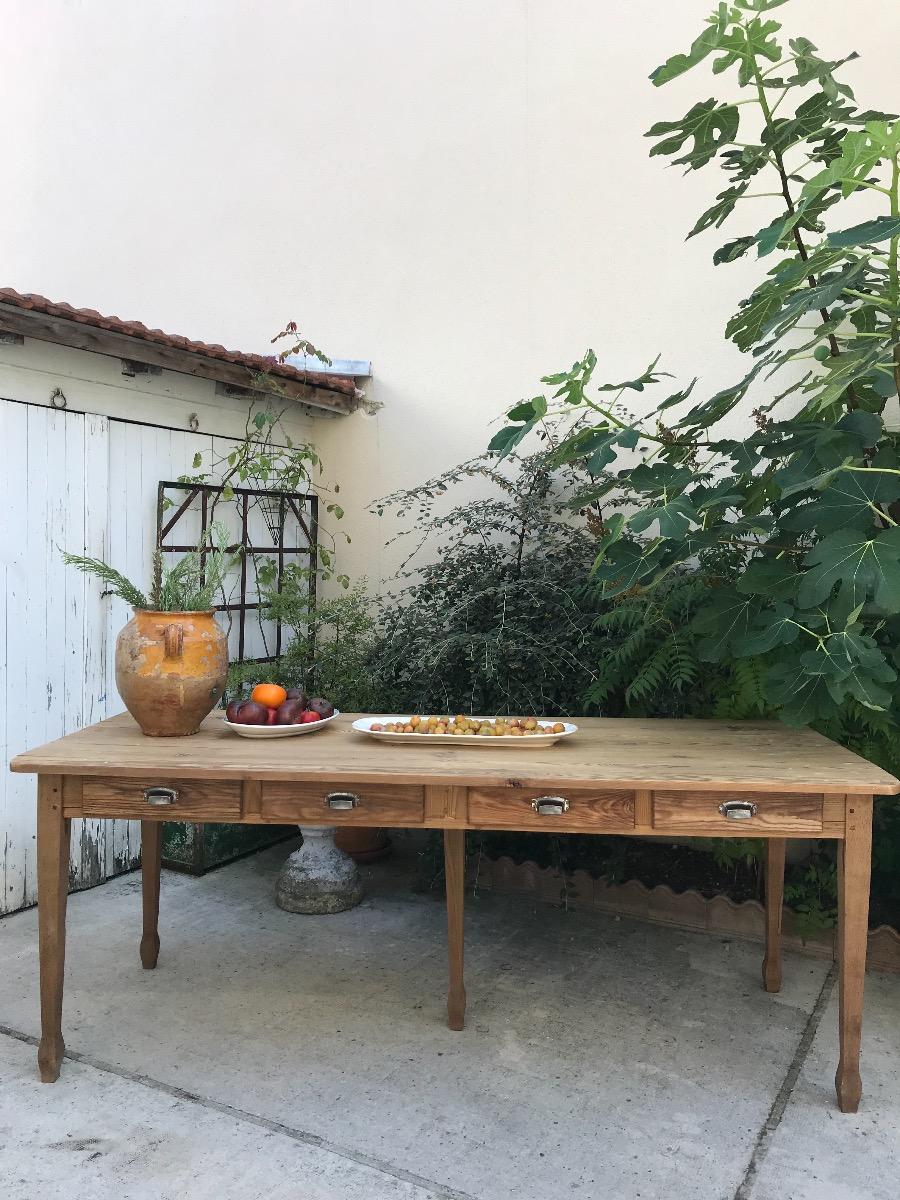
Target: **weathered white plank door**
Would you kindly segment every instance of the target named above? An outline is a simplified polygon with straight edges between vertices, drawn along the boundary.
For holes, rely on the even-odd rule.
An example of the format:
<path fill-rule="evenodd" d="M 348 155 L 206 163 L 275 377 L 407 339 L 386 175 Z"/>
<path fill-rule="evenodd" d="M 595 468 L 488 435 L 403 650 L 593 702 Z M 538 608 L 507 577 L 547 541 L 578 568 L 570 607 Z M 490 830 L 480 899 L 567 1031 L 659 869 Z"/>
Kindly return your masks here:
<path fill-rule="evenodd" d="M 10 774 L 5 766 L 15 754 L 123 710 L 113 682 L 115 636 L 131 614 L 122 602 L 103 595 L 100 583 L 63 566 L 60 548 L 105 558 L 144 587 L 149 579 L 155 535 L 158 482 L 190 471 L 194 453 L 211 449 L 212 437 L 3 400 L 0 404 L 0 573 L 4 599 L 0 612 L 0 843 L 0 913 L 13 911 L 36 901 L 34 778 Z M 136 865 L 139 855 L 139 822 L 86 820 L 74 823 L 70 878 L 74 888 L 90 886 Z"/>
<path fill-rule="evenodd" d="M 0 780 L 0 829 L 3 841 L 0 913 L 34 903 L 36 880 L 33 778 L 8 774 L 7 759 L 25 749 L 75 730 L 106 715 L 105 686 L 106 634 L 99 616 L 104 605 L 99 584 L 63 568 L 59 547 L 77 548 L 93 554 L 104 553 L 108 488 L 108 422 L 106 418 L 5 401 L 0 402 L 0 445 L 4 446 L 0 499 L 5 518 L 0 536 L 0 563 L 4 600 L 0 629 L 0 651 L 3 655 L 0 688 L 0 741 L 2 745 Z M 72 885 L 88 886 L 106 876 L 97 858 L 110 831 L 101 822 L 76 823 L 73 829 Z"/>

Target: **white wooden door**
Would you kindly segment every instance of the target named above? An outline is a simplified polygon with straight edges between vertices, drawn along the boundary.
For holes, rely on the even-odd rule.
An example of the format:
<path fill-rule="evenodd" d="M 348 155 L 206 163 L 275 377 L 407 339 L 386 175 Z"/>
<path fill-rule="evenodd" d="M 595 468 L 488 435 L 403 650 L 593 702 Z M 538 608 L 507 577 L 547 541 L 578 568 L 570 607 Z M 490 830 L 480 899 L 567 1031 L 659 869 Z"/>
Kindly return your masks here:
<path fill-rule="evenodd" d="M 131 614 L 121 600 L 103 596 L 101 584 L 63 565 L 60 549 L 104 558 L 144 587 L 149 581 L 155 536 L 158 482 L 190 471 L 195 452 L 210 450 L 212 437 L 4 400 L 0 403 L 0 577 L 5 602 L 0 608 L 0 821 L 0 913 L 14 911 L 36 901 L 35 777 L 10 774 L 5 766 L 13 755 L 123 710 L 114 683 L 114 638 Z M 73 822 L 70 878 L 73 888 L 88 887 L 138 864 L 140 845 L 138 822 L 90 820 Z"/>
<path fill-rule="evenodd" d="M 0 834 L 3 840 L 0 911 L 11 911 L 34 902 L 36 889 L 34 778 L 9 774 L 5 765 L 13 755 L 106 716 L 106 635 L 99 618 L 103 603 L 98 583 L 65 570 L 58 548 L 83 547 L 88 554 L 104 553 L 107 496 L 108 424 L 107 419 L 3 400 L 0 404 L 0 444 L 3 448 L 0 496 L 4 518 L 0 535 L 0 574 L 5 602 L 0 617 L 0 650 L 3 654 L 0 687 Z M 83 887 L 108 875 L 116 831 L 95 823 L 76 823 L 73 832 L 72 884 Z"/>

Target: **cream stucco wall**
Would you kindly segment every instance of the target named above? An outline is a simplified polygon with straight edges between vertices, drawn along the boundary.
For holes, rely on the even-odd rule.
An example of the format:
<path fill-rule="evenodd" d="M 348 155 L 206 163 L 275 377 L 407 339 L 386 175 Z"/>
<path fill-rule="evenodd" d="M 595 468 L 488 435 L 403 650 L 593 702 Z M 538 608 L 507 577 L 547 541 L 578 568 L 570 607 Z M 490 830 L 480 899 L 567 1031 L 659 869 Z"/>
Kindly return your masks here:
<path fill-rule="evenodd" d="M 271 333 L 290 317 L 331 354 L 373 359 L 379 415 L 315 423 L 331 476 L 340 478 L 353 540 L 343 565 L 377 579 L 392 563 L 380 548 L 390 530 L 360 513 L 367 501 L 479 451 L 490 436 L 490 423 L 508 402 L 532 391 L 539 376 L 595 346 L 610 378 L 639 369 L 660 350 L 669 369 L 717 387 L 739 370 L 738 357 L 720 338 L 724 320 L 757 273 L 752 265 L 712 269 L 710 239 L 681 240 L 719 181 L 702 173 L 686 180 L 649 159 L 642 133 L 653 120 L 676 115 L 717 86 L 693 76 L 658 92 L 646 81 L 649 70 L 695 36 L 710 0 L 379 0 L 200 0 L 124 5 L 114 0 L 9 0 L 0 63 L 3 102 L 2 282 L 238 348 L 264 350 Z M 897 109 L 896 48 L 900 41 L 900 9 L 895 0 L 794 0 L 775 15 L 834 57 L 855 47 L 864 58 L 848 70 L 863 104 Z M 766 201 L 759 201 L 752 228 L 766 223 Z"/>

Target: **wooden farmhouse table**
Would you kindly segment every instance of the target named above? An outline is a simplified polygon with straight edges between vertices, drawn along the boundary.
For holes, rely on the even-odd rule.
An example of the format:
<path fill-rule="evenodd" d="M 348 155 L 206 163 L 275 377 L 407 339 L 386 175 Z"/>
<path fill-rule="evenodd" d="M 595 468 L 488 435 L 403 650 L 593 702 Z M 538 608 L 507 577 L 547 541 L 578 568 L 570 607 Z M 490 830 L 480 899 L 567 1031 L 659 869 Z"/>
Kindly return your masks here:
<path fill-rule="evenodd" d="M 835 1079 L 839 1107 L 854 1113 L 861 1096 L 859 1061 L 870 877 L 873 796 L 900 792 L 899 780 L 814 732 L 792 730 L 778 723 L 640 719 L 583 719 L 578 734 L 549 748 L 531 748 L 526 740 L 504 747 L 445 747 L 410 734 L 408 745 L 379 742 L 351 730 L 349 714 L 314 736 L 269 740 L 242 739 L 225 729 L 220 714 L 212 714 L 195 737 L 145 738 L 129 715 L 115 717 L 14 758 L 12 771 L 36 773 L 41 1014 L 42 1032 L 37 1059 L 42 1081 L 56 1081 L 64 1053 L 62 1018 L 66 909 L 71 819 L 85 816 L 142 820 L 143 848 L 143 931 L 139 954 L 145 969 L 157 963 L 161 821 L 429 827 L 444 830 L 449 956 L 448 1025 L 462 1030 L 466 1001 L 463 977 L 464 842 L 467 829 L 700 837 L 750 837 L 766 839 L 766 943 L 761 975 L 766 991 L 777 992 L 781 982 L 780 937 L 786 838 L 837 839 L 839 872 L 840 1058 Z"/>

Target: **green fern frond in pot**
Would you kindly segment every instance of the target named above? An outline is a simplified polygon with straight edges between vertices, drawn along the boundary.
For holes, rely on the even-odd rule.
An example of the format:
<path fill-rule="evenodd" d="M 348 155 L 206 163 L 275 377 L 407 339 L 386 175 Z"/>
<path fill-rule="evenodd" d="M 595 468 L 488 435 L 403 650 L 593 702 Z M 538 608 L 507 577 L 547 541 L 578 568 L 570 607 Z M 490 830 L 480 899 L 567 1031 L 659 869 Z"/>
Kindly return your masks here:
<path fill-rule="evenodd" d="M 95 576 L 105 584 L 105 594 L 116 595 L 132 607 L 146 609 L 151 607 L 147 597 L 123 575 L 100 559 L 63 552 L 62 556 L 65 563 L 76 568 L 83 573 Z"/>
<path fill-rule="evenodd" d="M 168 569 L 164 566 L 162 553 L 158 549 L 154 552 L 151 588 L 149 598 L 125 576 L 100 559 L 63 552 L 64 563 L 99 579 L 106 585 L 106 593 L 115 595 L 134 608 L 168 612 L 207 611 L 214 607 L 214 598 L 223 587 L 226 575 L 238 557 L 228 551 L 229 537 L 227 529 L 221 522 L 213 522 L 198 548 L 186 554 Z"/>

